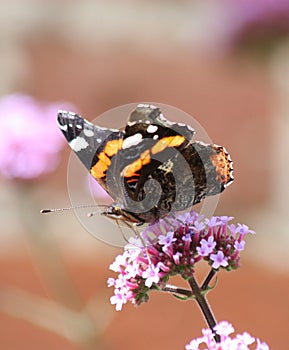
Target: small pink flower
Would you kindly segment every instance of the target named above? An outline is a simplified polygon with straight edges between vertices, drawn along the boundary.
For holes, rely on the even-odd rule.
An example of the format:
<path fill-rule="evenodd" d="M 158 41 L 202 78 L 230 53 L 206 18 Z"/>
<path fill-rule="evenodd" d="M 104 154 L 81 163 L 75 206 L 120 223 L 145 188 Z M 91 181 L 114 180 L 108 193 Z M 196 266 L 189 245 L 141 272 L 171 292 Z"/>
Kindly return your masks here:
<path fill-rule="evenodd" d="M 206 245 L 202 245 L 201 247 L 197 247 L 197 251 L 200 256 L 203 257 L 204 257 L 208 255 L 210 251 L 209 252 Z"/>
<path fill-rule="evenodd" d="M 258 338 L 257 340 L 257 345 L 256 350 L 270 350 L 268 345 L 264 342 L 261 342 Z"/>
<path fill-rule="evenodd" d="M 199 350 L 199 346 L 203 341 L 202 337 L 197 339 L 190 340 L 192 341 L 190 343 L 186 345 L 185 349 L 188 350 Z"/>
<path fill-rule="evenodd" d="M 225 225 L 234 218 L 231 216 L 221 216 L 217 218 L 219 219 L 219 221 L 223 224 Z"/>
<path fill-rule="evenodd" d="M 224 321 L 217 324 L 214 329 L 215 329 L 216 333 L 220 335 L 221 341 L 217 344 L 214 338 L 214 333 L 209 329 L 202 329 L 203 336 L 192 340 L 185 348 L 187 350 L 202 350 L 200 349 L 209 350 L 254 350 L 250 345 L 256 344 L 255 350 L 269 350 L 269 346 L 263 342 L 261 343 L 259 339 L 256 339 L 246 332 L 242 334 L 243 335 L 238 334 L 234 337 L 229 336 L 234 332 L 233 326 L 229 323 Z"/>
<path fill-rule="evenodd" d="M 213 216 L 213 217 L 209 219 L 205 219 L 205 222 L 208 226 L 209 227 L 211 228 L 217 226 L 218 224 L 218 220 L 219 222 L 218 218 Z"/>
<path fill-rule="evenodd" d="M 236 335 L 236 340 L 237 338 L 240 342 L 241 343 L 247 345 L 245 346 L 253 344 L 255 340 L 256 339 L 249 334 L 250 333 L 244 332 L 245 333 Z"/>
<path fill-rule="evenodd" d="M 135 277 L 140 274 L 140 270 L 139 265 L 137 262 L 138 261 L 133 261 L 132 263 L 127 265 L 125 269 L 126 279 L 134 278 Z"/>
<path fill-rule="evenodd" d="M 225 257 L 223 252 L 222 251 L 218 251 L 217 254 L 212 254 L 210 255 L 210 259 L 213 261 L 212 268 L 217 269 L 222 266 L 223 267 L 224 267 L 228 266 L 228 262 Z"/>
<path fill-rule="evenodd" d="M 207 256 L 212 252 L 215 247 L 217 243 L 214 241 L 214 237 L 212 236 L 211 236 L 206 240 L 207 239 L 203 239 L 200 241 L 201 247 L 197 247 L 197 249 L 198 253 L 202 256 Z"/>
<path fill-rule="evenodd" d="M 173 259 L 176 265 L 177 263 L 177 265 L 180 264 L 180 258 L 181 258 L 183 254 L 181 252 L 177 252 L 177 253 L 173 255 Z"/>
<path fill-rule="evenodd" d="M 251 230 L 250 230 L 248 226 L 244 224 L 238 224 L 236 229 L 239 234 L 243 236 L 246 236 L 248 234 L 255 234 L 255 231 Z"/>
<path fill-rule="evenodd" d="M 157 266 L 159 267 L 161 271 L 166 272 L 170 272 L 170 268 L 164 264 L 164 263 L 160 261 L 161 262 L 158 262 Z"/>
<path fill-rule="evenodd" d="M 227 336 L 233 333 L 234 332 L 234 328 L 233 327 L 229 322 L 225 321 L 221 321 L 214 327 L 214 331 L 215 330 L 217 334 Z"/>
<path fill-rule="evenodd" d="M 159 241 L 159 244 L 162 245 L 167 246 L 172 245 L 170 244 L 176 240 L 176 238 L 174 238 L 174 232 L 172 231 L 173 232 L 169 232 L 165 235 L 161 235 L 158 237 Z"/>
<path fill-rule="evenodd" d="M 147 269 L 143 272 L 142 276 L 145 280 L 145 286 L 149 287 L 149 288 L 151 287 L 153 283 L 158 283 L 160 279 L 159 274 L 159 267 L 154 267 L 150 265 L 149 265 Z"/>
<path fill-rule="evenodd" d="M 116 289 L 114 295 L 110 299 L 111 304 L 115 304 L 116 305 L 116 309 L 117 311 L 121 311 L 122 307 L 127 301 L 127 299 L 125 295 L 124 290 L 122 290 Z"/>
<path fill-rule="evenodd" d="M 114 271 L 115 272 L 121 272 L 122 270 L 122 266 L 125 266 L 127 263 L 128 253 L 126 250 L 122 255 L 118 255 L 115 259 L 115 261 L 109 266 L 110 270 Z"/>
<path fill-rule="evenodd" d="M 245 247 L 245 241 L 243 240 L 240 242 L 236 241 L 234 244 L 234 248 L 238 251 L 243 251 Z"/>
<path fill-rule="evenodd" d="M 205 223 L 203 222 L 195 221 L 193 229 L 196 231 L 201 231 L 205 229 Z"/>
<path fill-rule="evenodd" d="M 115 282 L 116 280 L 115 279 L 110 277 L 109 279 L 108 277 L 107 283 L 108 287 L 115 286 Z"/>

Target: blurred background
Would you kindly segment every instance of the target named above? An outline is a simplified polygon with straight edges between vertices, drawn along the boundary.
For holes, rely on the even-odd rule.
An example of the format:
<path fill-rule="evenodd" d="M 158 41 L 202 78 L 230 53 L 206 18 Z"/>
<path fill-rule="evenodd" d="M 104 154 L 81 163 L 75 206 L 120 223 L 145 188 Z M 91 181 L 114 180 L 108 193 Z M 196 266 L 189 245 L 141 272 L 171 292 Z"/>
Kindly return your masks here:
<path fill-rule="evenodd" d="M 0 197 L 0 348 L 9 350 L 28 349 L 130 349 L 182 349 L 194 337 L 199 336 L 205 324 L 195 302 L 182 302 L 168 295 L 153 294 L 149 303 L 138 308 L 127 305 L 118 314 L 108 302 L 113 290 L 107 289 L 106 280 L 111 274 L 107 268 L 121 250 L 97 240 L 85 231 L 72 211 L 43 216 L 38 213 L 41 208 L 70 206 L 67 185 L 67 169 L 70 152 L 55 124 L 56 111 L 60 108 L 73 110 L 92 120 L 109 109 L 132 102 L 157 102 L 174 106 L 192 115 L 202 126 L 215 143 L 226 146 L 234 160 L 235 182 L 221 195 L 216 214 L 230 215 L 256 231 L 257 235 L 247 240 L 246 252 L 242 254 L 242 269 L 231 273 L 220 273 L 218 285 L 208 297 L 218 320 L 231 321 L 238 332 L 247 331 L 265 341 L 274 349 L 288 348 L 289 308 L 288 209 L 289 127 L 289 1 L 285 0 L 215 0 L 209 1 L 75 0 L 13 0 L 1 2 L 0 21 Z M 79 197 L 86 190 L 84 184 L 79 183 Z M 108 226 L 119 236 L 118 227 Z"/>

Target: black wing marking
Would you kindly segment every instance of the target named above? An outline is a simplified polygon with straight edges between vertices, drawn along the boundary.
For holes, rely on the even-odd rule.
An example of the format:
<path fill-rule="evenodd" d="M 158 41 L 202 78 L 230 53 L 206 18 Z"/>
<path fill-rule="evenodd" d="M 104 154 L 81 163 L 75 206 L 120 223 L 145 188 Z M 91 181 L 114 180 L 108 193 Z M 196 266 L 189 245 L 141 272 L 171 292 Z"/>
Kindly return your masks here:
<path fill-rule="evenodd" d="M 152 179 L 157 181 L 162 190 L 160 198 L 156 199 L 155 193 L 158 190 L 154 182 L 150 182 L 146 188 L 141 187 L 137 197 L 137 201 L 143 201 L 148 196 L 153 201 L 158 200 L 157 204 L 152 207 L 143 207 L 142 211 L 138 213 L 138 219 L 147 222 L 153 222 L 157 219 L 165 216 L 171 211 L 180 211 L 185 210 L 196 204 L 200 203 L 204 198 L 221 193 L 233 180 L 232 171 L 232 162 L 224 147 L 200 142 L 194 142 L 175 155 L 170 157 L 146 176 L 147 180 Z M 169 154 L 163 154 L 165 158 Z"/>
<path fill-rule="evenodd" d="M 123 148 L 119 153 L 119 157 L 122 158 L 120 162 L 120 173 L 124 168 L 134 164 L 146 150 L 151 150 L 161 139 L 169 147 L 156 155 L 150 154 L 151 158 L 150 162 L 142 166 L 134 177 L 125 179 L 125 183 L 130 197 L 136 200 L 140 197 L 144 197 L 140 193 L 145 183 L 153 172 L 164 163 L 173 163 L 177 153 L 181 152 L 192 140 L 195 132 L 193 128 L 187 125 L 172 122 L 167 120 L 163 115 L 158 107 L 151 105 L 139 104 L 131 114 L 127 123 L 124 137 Z M 170 137 L 180 136 L 184 137 L 184 141 L 177 147 L 170 147 Z M 137 136 L 141 136 L 136 145 Z M 132 146 L 129 145 L 131 141 Z"/>
<path fill-rule="evenodd" d="M 176 201 L 175 205 L 176 210 L 183 210 L 192 205 L 198 204 L 206 197 L 220 194 L 233 180 L 232 172 L 233 172 L 232 162 L 230 157 L 224 147 L 213 144 L 208 144 L 197 141 L 189 145 L 183 150 L 182 154 L 190 168 L 193 180 L 193 182 L 190 181 L 189 177 L 183 176 L 180 194 L 184 194 L 183 198 L 180 196 Z M 193 194 L 193 200 L 190 205 L 189 197 L 186 194 Z M 181 173 L 181 169 L 176 169 L 177 174 Z"/>
<path fill-rule="evenodd" d="M 180 123 L 172 122 L 166 119 L 159 108 L 153 105 L 143 104 L 139 104 L 136 108 L 131 114 L 128 120 L 126 130 L 126 137 L 131 135 L 135 129 L 134 125 L 145 124 L 152 124 L 162 126 L 165 131 L 162 136 L 169 135 L 172 130 L 179 134 L 184 136 L 189 142 L 192 142 L 193 137 L 196 131 L 189 125 L 184 124 Z"/>

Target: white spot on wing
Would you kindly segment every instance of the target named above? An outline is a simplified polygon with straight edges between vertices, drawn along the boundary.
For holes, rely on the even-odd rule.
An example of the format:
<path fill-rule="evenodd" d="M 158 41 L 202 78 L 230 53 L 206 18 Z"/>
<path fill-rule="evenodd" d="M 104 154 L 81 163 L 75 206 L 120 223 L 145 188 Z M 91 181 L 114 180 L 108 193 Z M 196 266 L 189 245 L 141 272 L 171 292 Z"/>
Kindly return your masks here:
<path fill-rule="evenodd" d="M 68 125 L 67 124 L 63 125 L 59 123 L 58 124 L 59 128 L 64 131 L 67 131 L 68 127 Z"/>
<path fill-rule="evenodd" d="M 143 103 L 139 104 L 138 103 L 137 108 L 147 108 L 156 109 L 158 108 L 154 105 L 146 104 L 141 104 Z"/>
<path fill-rule="evenodd" d="M 166 172 L 164 173 L 168 173 L 172 171 L 174 164 L 171 160 L 168 160 L 168 161 L 160 165 L 158 168 L 164 171 Z"/>
<path fill-rule="evenodd" d="M 83 131 L 85 136 L 90 137 L 94 136 L 94 132 L 93 131 L 88 129 L 84 129 Z"/>
<path fill-rule="evenodd" d="M 158 136 L 157 134 L 153 136 L 153 139 L 156 140 L 159 138 L 159 134 Z"/>
<path fill-rule="evenodd" d="M 83 138 L 78 136 L 78 137 L 74 139 L 69 143 L 71 148 L 76 152 L 78 152 L 83 149 L 86 149 L 89 145 L 87 141 Z"/>
<path fill-rule="evenodd" d="M 137 105 L 137 108 L 147 108 L 150 106 L 147 104 L 143 104 L 141 103 Z"/>
<path fill-rule="evenodd" d="M 147 129 L 147 132 L 150 133 L 155 133 L 158 129 L 159 128 L 155 125 L 149 125 Z"/>
<path fill-rule="evenodd" d="M 125 139 L 123 142 L 122 148 L 125 149 L 130 147 L 136 145 L 142 141 L 142 135 L 139 133 L 136 134 Z"/>

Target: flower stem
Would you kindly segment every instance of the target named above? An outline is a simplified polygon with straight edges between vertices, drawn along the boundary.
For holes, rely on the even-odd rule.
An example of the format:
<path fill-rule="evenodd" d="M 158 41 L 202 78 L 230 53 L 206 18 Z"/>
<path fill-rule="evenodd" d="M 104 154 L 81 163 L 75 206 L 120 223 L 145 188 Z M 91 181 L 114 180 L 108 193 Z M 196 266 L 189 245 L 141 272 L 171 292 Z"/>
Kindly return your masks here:
<path fill-rule="evenodd" d="M 188 281 L 196 299 L 198 304 L 202 311 L 208 325 L 214 334 L 214 339 L 215 337 L 216 342 L 220 342 L 220 336 L 217 334 L 215 334 L 214 327 L 215 327 L 217 322 L 216 321 L 209 305 L 205 297 L 202 293 L 202 291 L 194 277 L 191 277 Z"/>
<path fill-rule="evenodd" d="M 166 285 L 163 289 L 162 287 L 162 291 L 171 293 L 178 294 L 190 297 L 191 296 L 193 295 L 192 291 L 187 289 L 180 288 L 172 285 Z"/>
<path fill-rule="evenodd" d="M 201 287 L 201 289 L 202 291 L 207 289 L 209 285 L 210 282 L 215 275 L 216 274 L 216 270 L 212 269 L 211 269 L 208 275 L 204 281 Z"/>

